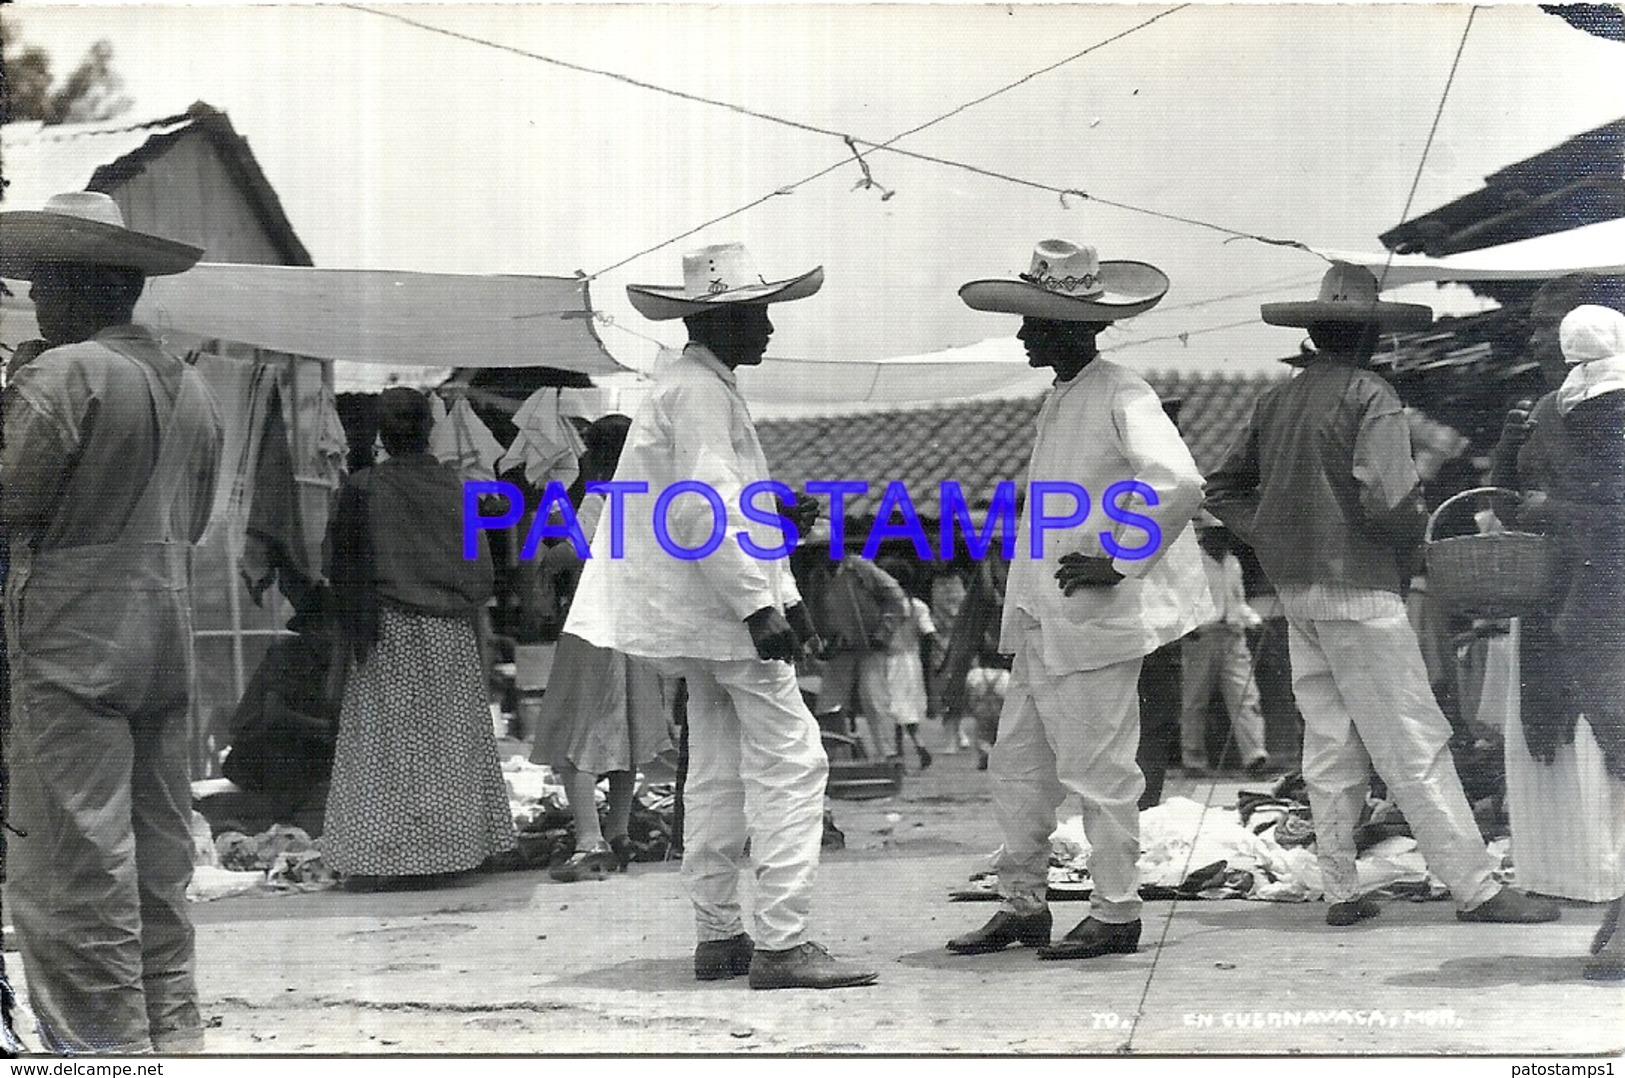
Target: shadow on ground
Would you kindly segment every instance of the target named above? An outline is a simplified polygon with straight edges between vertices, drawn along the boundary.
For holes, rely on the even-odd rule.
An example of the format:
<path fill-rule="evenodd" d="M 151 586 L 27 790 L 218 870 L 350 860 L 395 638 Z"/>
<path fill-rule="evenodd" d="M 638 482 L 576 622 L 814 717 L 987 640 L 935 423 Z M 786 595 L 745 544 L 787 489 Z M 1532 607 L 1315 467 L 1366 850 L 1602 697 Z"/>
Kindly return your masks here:
<path fill-rule="evenodd" d="M 699 981 L 695 979 L 692 961 L 687 958 L 676 959 L 634 959 L 589 970 L 551 982 L 551 987 L 580 987 L 602 989 L 644 991 L 710 991 L 743 986 L 743 978 L 712 981 Z"/>
<path fill-rule="evenodd" d="M 1514 985 L 1574 984 L 1582 981 L 1580 957 L 1523 956 L 1511 955 L 1490 956 L 1486 955 L 1446 960 L 1437 969 L 1415 971 L 1387 978 L 1386 983 L 1401 987 L 1436 988 L 1475 988 Z"/>

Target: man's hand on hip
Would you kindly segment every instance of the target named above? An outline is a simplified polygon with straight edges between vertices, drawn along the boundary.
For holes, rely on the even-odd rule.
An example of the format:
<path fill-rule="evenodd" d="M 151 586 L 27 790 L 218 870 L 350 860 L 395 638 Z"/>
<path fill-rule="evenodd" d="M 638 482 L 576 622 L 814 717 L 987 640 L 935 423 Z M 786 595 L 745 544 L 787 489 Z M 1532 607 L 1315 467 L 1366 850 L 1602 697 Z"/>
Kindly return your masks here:
<path fill-rule="evenodd" d="M 746 617 L 745 622 L 758 655 L 762 660 L 777 660 L 794 663 L 799 650 L 795 633 L 786 619 L 775 607 L 765 607 Z"/>
<path fill-rule="evenodd" d="M 798 603 L 785 611 L 786 620 L 795 635 L 800 653 L 804 656 L 815 657 L 822 655 L 825 645 L 816 628 L 805 603 Z"/>
<path fill-rule="evenodd" d="M 1063 556 L 1060 560 L 1060 566 L 1054 574 L 1063 593 L 1070 596 L 1082 588 L 1100 588 L 1114 586 L 1126 578 L 1113 567 L 1111 559 L 1102 557 L 1094 557 L 1075 552 Z"/>

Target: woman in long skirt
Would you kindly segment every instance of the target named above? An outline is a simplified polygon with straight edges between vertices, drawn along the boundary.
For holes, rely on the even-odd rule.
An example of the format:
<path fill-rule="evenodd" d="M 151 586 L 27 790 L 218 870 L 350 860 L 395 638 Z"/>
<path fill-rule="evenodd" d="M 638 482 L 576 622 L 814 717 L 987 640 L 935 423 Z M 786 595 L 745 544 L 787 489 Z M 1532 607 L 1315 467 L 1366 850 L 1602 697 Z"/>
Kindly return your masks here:
<path fill-rule="evenodd" d="M 1625 981 L 1625 934 L 1618 925 L 1625 886 L 1625 684 L 1625 313 L 1598 305 L 1579 305 L 1562 317 L 1557 338 L 1568 372 L 1558 389 L 1539 400 L 1527 416 L 1512 416 L 1497 456 L 1504 463 L 1516 449 L 1516 486 L 1525 493 L 1516 520 L 1551 533 L 1562 555 L 1564 577 L 1552 616 L 1526 620 L 1515 639 L 1522 653 L 1524 690 L 1508 732 L 1508 798 L 1520 883 L 1525 883 L 1524 859 L 1530 863 L 1531 886 L 1565 897 L 1611 902 L 1584 968 L 1587 978 Z"/>
<path fill-rule="evenodd" d="M 517 843 L 492 729 L 473 617 L 492 593 L 491 559 L 483 546 L 476 560 L 462 557 L 462 485 L 456 472 L 426 453 L 431 416 L 427 398 L 411 389 L 389 389 L 380 399 L 379 432 L 389 459 L 352 476 L 343 490 L 331 534 L 333 597 L 352 660 L 344 692 L 322 846 L 328 864 L 359 887 L 394 877 L 429 884 L 474 868 Z"/>

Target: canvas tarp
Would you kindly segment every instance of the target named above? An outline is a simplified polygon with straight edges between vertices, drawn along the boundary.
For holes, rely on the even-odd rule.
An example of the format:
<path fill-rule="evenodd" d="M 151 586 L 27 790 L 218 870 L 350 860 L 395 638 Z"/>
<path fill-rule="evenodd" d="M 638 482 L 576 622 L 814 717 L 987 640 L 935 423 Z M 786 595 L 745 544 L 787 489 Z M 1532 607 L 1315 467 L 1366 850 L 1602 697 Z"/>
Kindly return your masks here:
<path fill-rule="evenodd" d="M 150 279 L 135 320 L 180 340 L 223 340 L 269 351 L 329 360 L 400 366 L 465 367 L 546 367 L 588 374 L 606 374 L 624 369 L 604 350 L 595 330 L 587 282 L 581 279 L 511 275 L 466 275 L 217 263 L 203 263 L 182 274 Z M 36 335 L 24 286 L 12 285 L 0 331 L 8 346 Z"/>
<path fill-rule="evenodd" d="M 1625 217 L 1558 232 L 1505 244 L 1438 258 L 1416 255 L 1399 255 L 1316 249 L 1316 253 L 1327 259 L 1366 266 L 1376 273 L 1384 289 L 1425 281 L 1459 282 L 1506 280 L 1543 280 L 1578 272 L 1613 274 L 1625 273 Z"/>
<path fill-rule="evenodd" d="M 1022 344 L 1012 337 L 985 340 L 971 345 L 928 354 L 875 361 L 818 360 L 768 357 L 760 367 L 743 367 L 737 373 L 741 392 L 751 403 L 820 405 L 839 404 L 903 404 L 992 396 L 1036 395 L 1053 381 L 1053 373 L 1029 367 Z"/>

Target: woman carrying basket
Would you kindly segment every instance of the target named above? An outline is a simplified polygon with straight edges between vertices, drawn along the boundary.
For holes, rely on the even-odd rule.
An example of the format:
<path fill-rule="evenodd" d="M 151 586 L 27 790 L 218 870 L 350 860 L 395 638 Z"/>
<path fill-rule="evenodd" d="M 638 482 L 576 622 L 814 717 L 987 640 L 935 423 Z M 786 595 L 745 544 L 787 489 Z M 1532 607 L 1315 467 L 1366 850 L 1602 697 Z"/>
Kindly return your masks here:
<path fill-rule="evenodd" d="M 1614 932 L 1625 888 L 1625 314 L 1603 306 L 1581 305 L 1562 318 L 1558 336 L 1568 373 L 1560 388 L 1539 400 L 1524 423 L 1511 423 L 1510 442 L 1523 442 L 1516 455 L 1516 478 L 1524 496 L 1515 518 L 1519 525 L 1539 528 L 1553 537 L 1561 554 L 1559 582 L 1548 619 L 1527 619 L 1521 632 L 1525 672 L 1521 722 L 1509 725 L 1509 791 L 1517 851 L 1528 851 L 1554 873 L 1538 882 L 1539 889 L 1591 901 L 1613 900 L 1585 971 L 1589 979 L 1625 979 L 1625 933 Z M 1519 744 L 1530 757 L 1566 776 L 1568 787 L 1559 795 L 1613 846 L 1576 860 L 1573 855 L 1575 819 L 1558 819 L 1549 807 L 1518 796 L 1518 764 L 1510 750 Z M 1532 657 L 1529 649 L 1544 635 L 1550 644 Z M 1545 669 L 1528 659 L 1546 657 Z"/>

